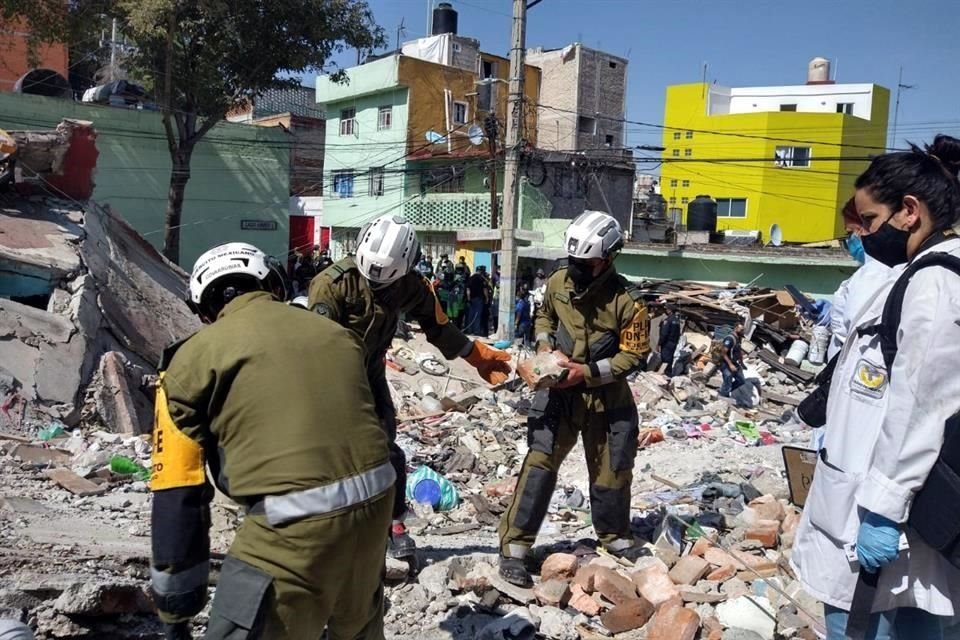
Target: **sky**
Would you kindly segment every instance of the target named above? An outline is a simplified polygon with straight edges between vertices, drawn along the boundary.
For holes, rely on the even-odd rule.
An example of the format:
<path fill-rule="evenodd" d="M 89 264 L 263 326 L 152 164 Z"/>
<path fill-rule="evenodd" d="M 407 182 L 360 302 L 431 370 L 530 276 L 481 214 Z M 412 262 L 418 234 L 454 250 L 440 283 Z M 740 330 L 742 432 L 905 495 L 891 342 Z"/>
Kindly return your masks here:
<path fill-rule="evenodd" d="M 903 84 L 915 86 L 901 94 L 896 146 L 930 140 L 938 132 L 960 135 L 960 0 L 807 0 L 788 2 L 777 0 L 545 0 L 528 11 L 526 47 L 559 48 L 576 41 L 628 59 L 626 118 L 644 123 L 662 123 L 665 91 L 667 85 L 701 81 L 705 62 L 708 81 L 730 86 L 803 84 L 809 59 L 821 55 L 832 60 L 839 83 L 877 83 L 890 89 L 892 124 L 899 68 L 903 66 Z M 459 14 L 459 35 L 480 39 L 481 50 L 507 56 L 510 42 L 512 0 L 449 0 Z M 398 26 L 404 21 L 404 41 L 427 35 L 430 0 L 368 0 L 378 24 L 387 32 L 391 49 L 395 46 Z M 660 144 L 662 132 L 645 126 L 627 125 L 627 145 Z M 342 67 L 356 64 L 356 51 L 348 51 L 334 59 Z M 304 84 L 313 85 L 313 78 L 303 78 Z"/>

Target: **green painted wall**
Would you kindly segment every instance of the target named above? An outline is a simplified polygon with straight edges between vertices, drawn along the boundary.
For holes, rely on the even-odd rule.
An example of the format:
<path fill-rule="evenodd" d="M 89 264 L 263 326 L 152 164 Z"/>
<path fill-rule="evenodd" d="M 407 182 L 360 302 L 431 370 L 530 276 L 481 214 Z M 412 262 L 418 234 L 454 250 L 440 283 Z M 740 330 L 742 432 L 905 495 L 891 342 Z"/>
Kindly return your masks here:
<path fill-rule="evenodd" d="M 289 175 L 289 152 L 287 136 L 282 130 L 223 122 L 213 129 L 196 148 L 192 161 L 192 175 L 186 190 L 181 233 L 181 265 L 189 270 L 201 252 L 219 243 L 234 241 L 249 242 L 276 256 L 285 256 L 288 249 Z M 162 247 L 164 220 L 171 163 L 159 113 L 83 104 L 37 96 L 0 93 L 0 128 L 16 130 L 52 128 L 64 118 L 92 121 L 97 131 L 98 157 L 94 198 L 101 205 L 109 205 L 156 247 Z M 274 221 L 278 228 L 273 231 L 241 231 L 241 220 Z"/>
<path fill-rule="evenodd" d="M 646 255 L 623 253 L 617 258 L 616 265 L 618 270 L 629 278 L 653 278 L 676 279 L 725 284 L 732 281 L 745 284 L 760 276 L 753 286 L 779 288 L 791 283 L 803 292 L 820 297 L 831 297 L 842 281 L 850 277 L 855 270 L 852 266 L 759 262 L 748 262 L 734 259 L 722 260 L 705 260 L 702 256 Z"/>
<path fill-rule="evenodd" d="M 405 188 L 405 175 L 406 137 L 408 118 L 408 89 L 393 87 L 372 94 L 324 104 L 327 115 L 324 175 L 324 226 L 344 228 L 359 228 L 365 223 L 381 215 L 395 211 L 399 213 Z M 334 176 L 337 171 L 354 171 L 353 197 L 343 197 L 334 190 Z M 384 167 L 384 187 L 382 196 L 370 196 L 370 167 Z M 346 109 L 354 109 L 356 114 L 353 134 L 341 135 L 341 112 Z M 378 115 L 380 107 L 392 106 L 392 122 L 389 129 L 378 129 Z"/>

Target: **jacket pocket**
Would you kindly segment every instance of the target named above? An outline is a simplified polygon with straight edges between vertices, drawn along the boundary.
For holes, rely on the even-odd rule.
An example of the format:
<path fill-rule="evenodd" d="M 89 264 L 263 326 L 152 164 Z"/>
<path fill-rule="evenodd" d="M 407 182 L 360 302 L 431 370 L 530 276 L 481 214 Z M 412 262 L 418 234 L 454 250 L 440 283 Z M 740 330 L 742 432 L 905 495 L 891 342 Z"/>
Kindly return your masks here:
<path fill-rule="evenodd" d="M 611 467 L 614 472 L 624 471 L 633 467 L 638 447 L 639 429 L 639 422 L 635 407 L 631 406 L 630 408 L 610 410 L 607 413 L 609 424 L 608 444 Z"/>
<path fill-rule="evenodd" d="M 858 520 L 856 516 L 856 492 L 861 479 L 854 474 L 849 474 L 829 462 L 826 449 L 821 449 L 819 461 L 815 468 L 814 479 L 804 508 L 808 511 L 811 524 L 838 544 L 846 544 L 855 540 L 855 529 Z"/>
<path fill-rule="evenodd" d="M 274 579 L 269 574 L 228 554 L 223 563 L 218 586 L 211 610 L 205 640 L 253 640 L 261 637 L 266 611 L 266 601 Z"/>

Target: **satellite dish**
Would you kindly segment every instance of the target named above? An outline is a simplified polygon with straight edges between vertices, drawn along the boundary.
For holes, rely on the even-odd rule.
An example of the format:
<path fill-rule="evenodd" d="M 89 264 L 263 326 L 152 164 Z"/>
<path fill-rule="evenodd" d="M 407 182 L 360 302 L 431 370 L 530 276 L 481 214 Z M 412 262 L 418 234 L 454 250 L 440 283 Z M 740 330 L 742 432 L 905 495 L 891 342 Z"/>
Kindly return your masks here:
<path fill-rule="evenodd" d="M 484 132 L 482 128 L 475 124 L 468 128 L 467 134 L 470 142 L 473 146 L 478 146 L 482 144 L 484 139 Z"/>
<path fill-rule="evenodd" d="M 783 236 L 781 228 L 778 224 L 773 224 L 770 229 L 769 236 L 770 234 L 770 244 L 777 246 L 781 246 L 783 242 Z"/>
<path fill-rule="evenodd" d="M 445 136 L 433 130 L 428 130 L 425 135 L 427 141 L 433 144 L 441 143 L 445 140 Z"/>

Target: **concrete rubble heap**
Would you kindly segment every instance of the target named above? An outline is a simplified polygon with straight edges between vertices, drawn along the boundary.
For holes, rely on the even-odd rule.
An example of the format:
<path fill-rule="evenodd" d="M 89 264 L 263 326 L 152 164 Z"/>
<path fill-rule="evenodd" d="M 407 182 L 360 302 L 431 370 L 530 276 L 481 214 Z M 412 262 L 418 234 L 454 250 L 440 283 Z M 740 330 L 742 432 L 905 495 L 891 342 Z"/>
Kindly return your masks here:
<path fill-rule="evenodd" d="M 822 606 L 802 591 L 788 564 L 800 512 L 789 498 L 779 444 L 808 440 L 790 413 L 812 386 L 817 366 L 787 364 L 782 357 L 791 342 L 812 329 L 780 292 L 660 282 L 644 286 L 650 301 L 676 301 L 688 321 L 684 338 L 690 357 L 686 373 L 668 379 L 659 365 L 630 377 L 641 422 L 631 504 L 633 531 L 647 552 L 635 562 L 618 561 L 597 548 L 593 539 L 586 462 L 579 444 L 564 464 L 532 557 L 536 583 L 528 590 L 505 583 L 497 573 L 497 526 L 509 503 L 527 449 L 526 418 L 534 393 L 518 376 L 491 390 L 462 359 L 447 363 L 418 331 L 396 340 L 388 355 L 388 377 L 398 412 L 398 441 L 413 468 L 428 467 L 448 481 L 460 500 L 445 510 L 415 503 L 406 524 L 420 546 L 420 566 L 387 559 L 388 638 L 508 640 L 542 638 L 565 640 L 615 638 L 656 640 L 814 638 L 822 623 Z M 5 199 L 0 218 L 0 281 L 9 296 L 0 300 L 0 552 L 0 616 L 26 620 L 41 638 L 162 638 L 148 594 L 151 498 L 145 481 L 149 476 L 152 383 L 162 347 L 193 332 L 198 324 L 182 302 L 186 274 L 168 263 L 117 217 L 91 205 L 37 196 Z M 729 399 L 718 397 L 719 377 L 708 355 L 713 330 L 748 316 L 754 325 L 744 346 L 752 393 Z M 243 514 L 220 495 L 213 505 L 212 552 L 216 571 Z M 533 387 L 552 374 L 546 363 L 528 367 Z M 512 347 L 517 365 L 533 355 Z M 195 619 L 195 633 L 202 632 L 206 613 Z"/>

